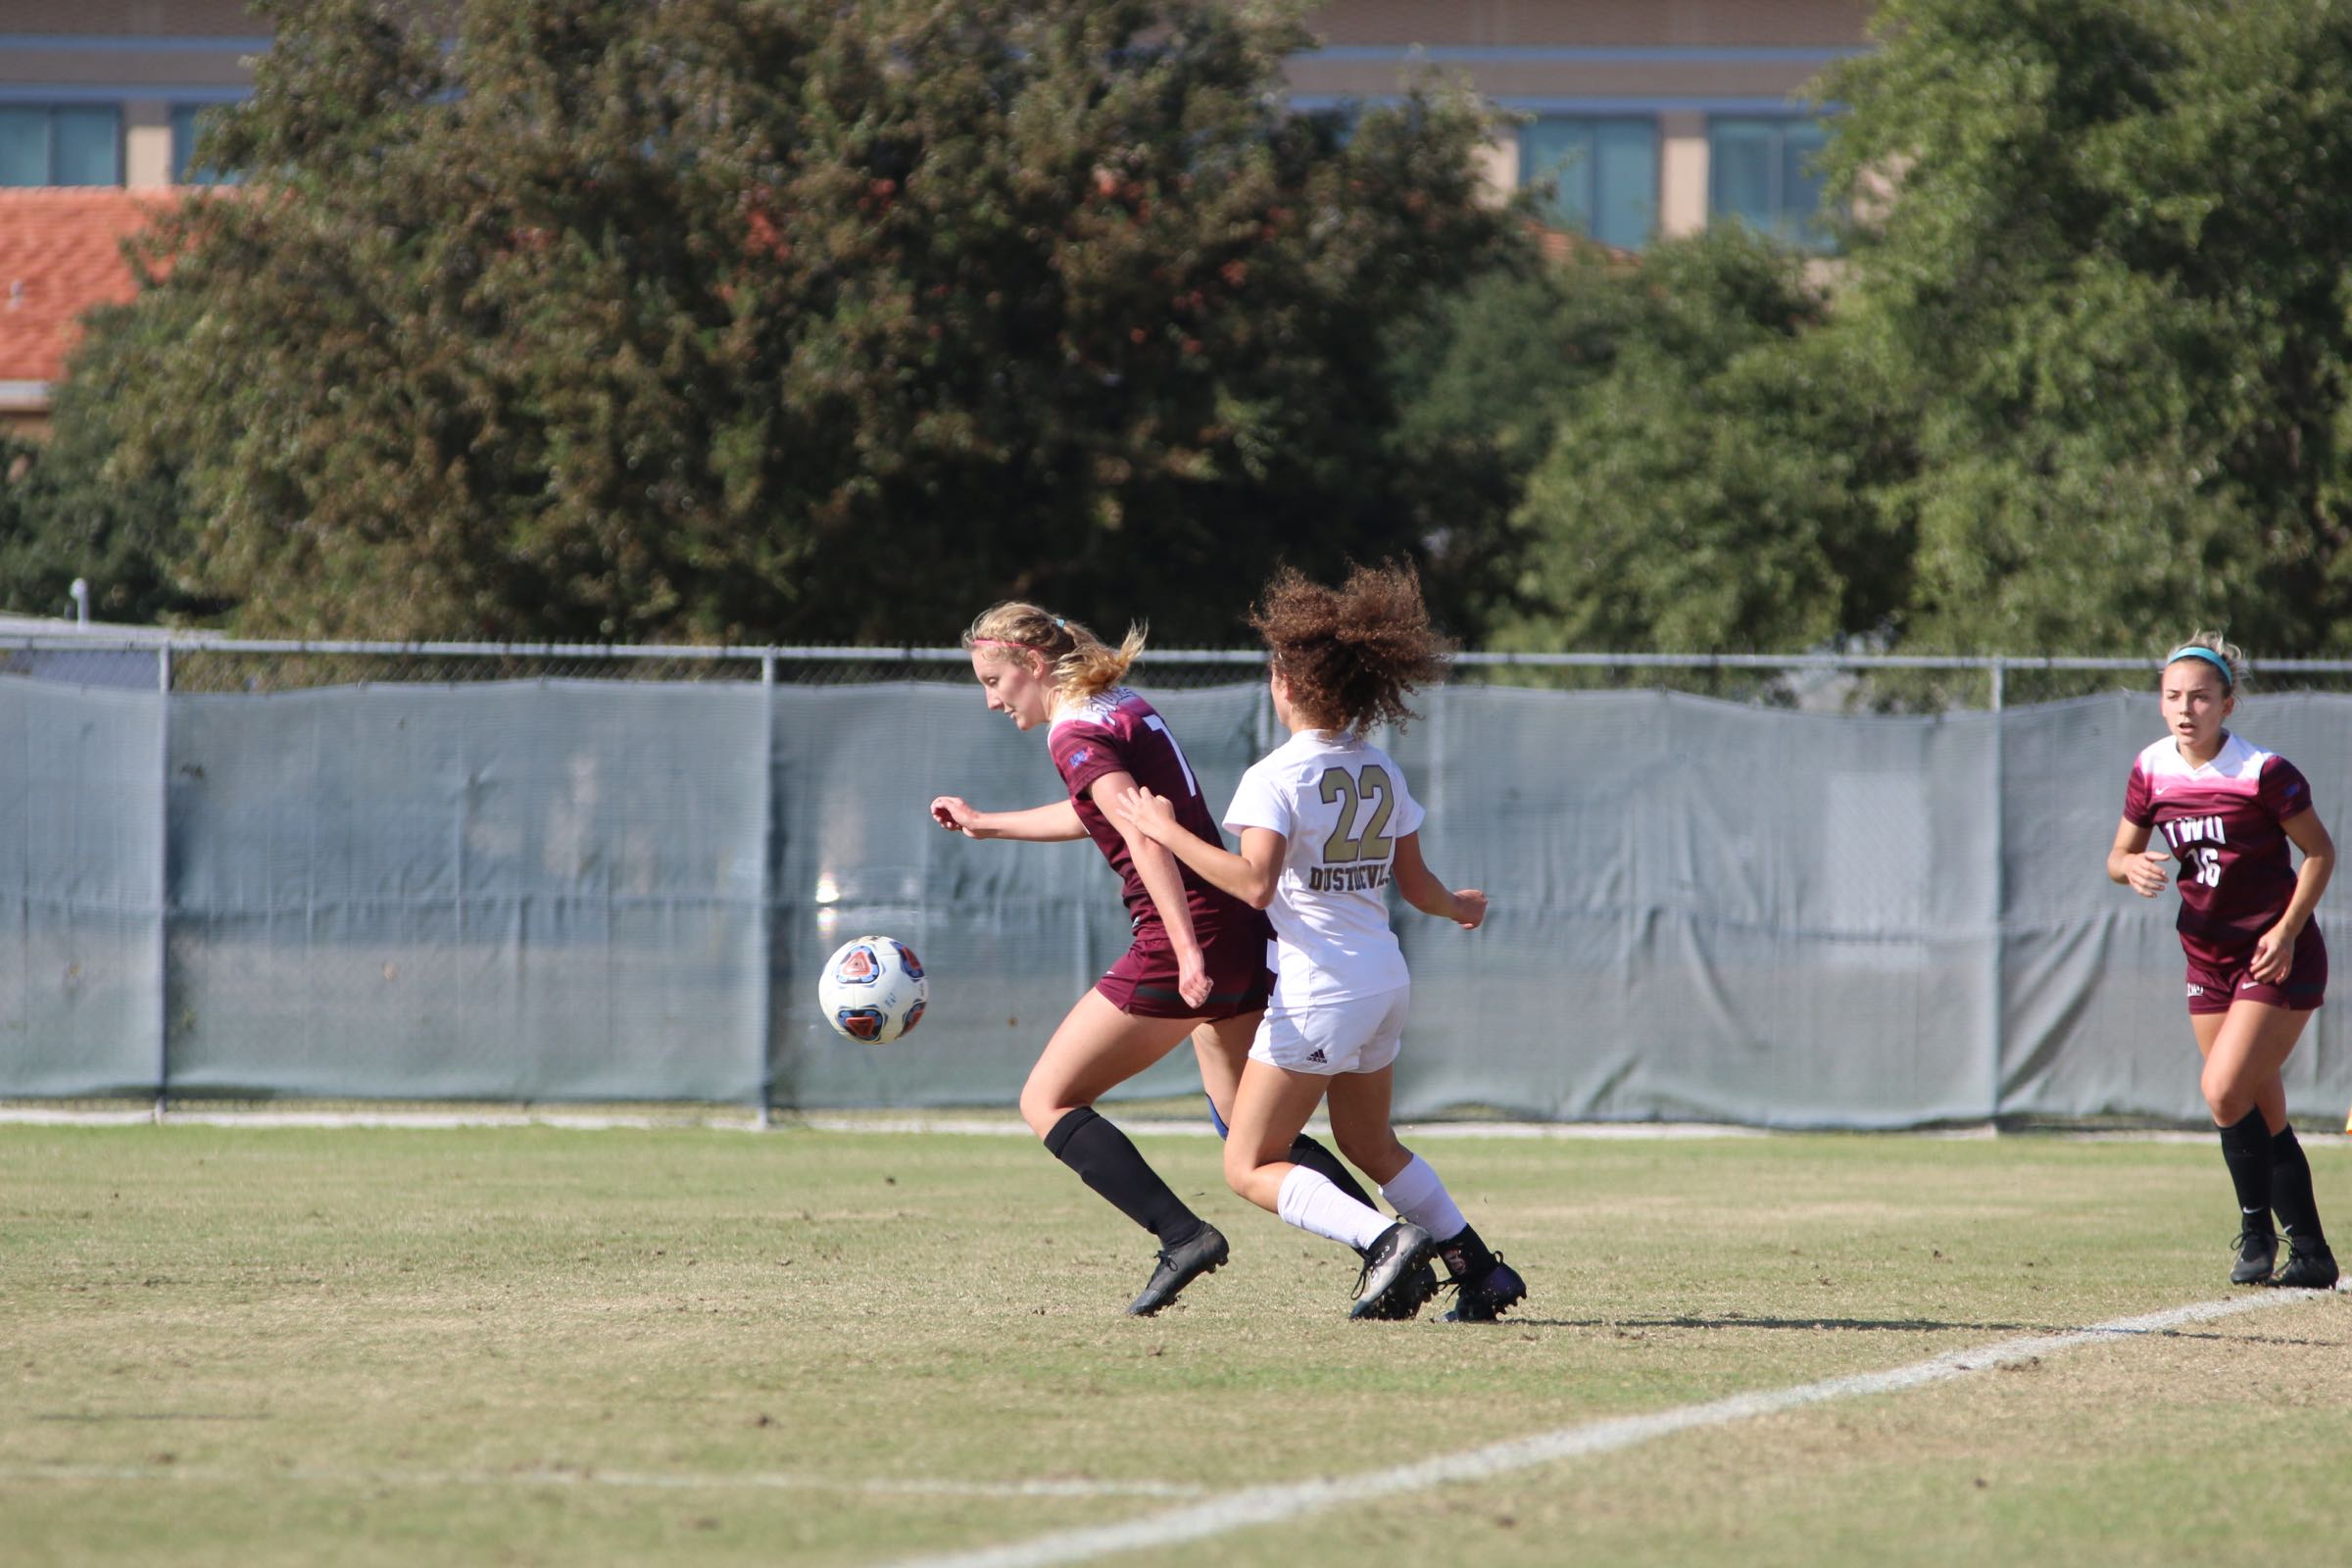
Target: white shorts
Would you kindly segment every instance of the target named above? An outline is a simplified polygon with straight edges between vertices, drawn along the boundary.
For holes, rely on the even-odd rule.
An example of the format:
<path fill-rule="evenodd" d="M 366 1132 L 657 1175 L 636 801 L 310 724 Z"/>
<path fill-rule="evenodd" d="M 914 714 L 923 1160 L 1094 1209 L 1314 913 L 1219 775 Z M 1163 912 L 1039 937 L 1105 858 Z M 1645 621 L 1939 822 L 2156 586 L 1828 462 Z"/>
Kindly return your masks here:
<path fill-rule="evenodd" d="M 1389 991 L 1293 1009 L 1282 1006 L 1279 991 L 1261 1020 L 1249 1054 L 1250 1058 L 1296 1072 L 1322 1075 L 1376 1072 L 1394 1063 L 1399 1054 L 1402 1030 L 1409 1008 L 1409 985 Z"/>

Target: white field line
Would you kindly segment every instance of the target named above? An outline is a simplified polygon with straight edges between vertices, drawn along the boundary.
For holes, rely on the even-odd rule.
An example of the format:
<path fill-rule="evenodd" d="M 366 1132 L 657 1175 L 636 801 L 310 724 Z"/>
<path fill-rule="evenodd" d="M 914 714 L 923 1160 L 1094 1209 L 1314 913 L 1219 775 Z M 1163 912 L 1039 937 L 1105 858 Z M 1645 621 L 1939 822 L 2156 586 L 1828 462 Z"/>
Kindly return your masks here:
<path fill-rule="evenodd" d="M 346 1469 L 300 1466 L 244 1470 L 174 1464 L 102 1466 L 60 1464 L 0 1466 L 0 1486 L 36 1483 L 168 1482 L 218 1486 L 306 1484 L 350 1487 L 456 1488 L 564 1487 L 723 1492 L 749 1490 L 824 1492 L 885 1495 L 1005 1498 L 1179 1498 L 1200 1496 L 1206 1489 L 1199 1485 L 1160 1482 L 1034 1479 L 997 1483 L 921 1479 L 846 1480 L 796 1472 L 695 1473 L 636 1472 L 589 1467 L 461 1471 Z"/>
<path fill-rule="evenodd" d="M 2020 1338 L 1954 1351 L 1886 1371 L 1853 1375 L 1564 1428 L 1399 1466 L 1292 1484 L 1250 1488 L 1116 1524 L 1058 1531 L 1004 1544 L 967 1551 L 901 1559 L 888 1568 L 1034 1568 L 1084 1561 L 1127 1551 L 1175 1546 L 1259 1526 L 1279 1524 L 1352 1503 L 1381 1500 L 1448 1484 L 1484 1481 L 1545 1464 L 1623 1449 L 1688 1430 L 1717 1427 L 1826 1401 L 1901 1392 L 2094 1344 L 2149 1335 L 2311 1298 L 2321 1292 L 2266 1291 L 2224 1300 L 2206 1301 L 2051 1335 Z"/>

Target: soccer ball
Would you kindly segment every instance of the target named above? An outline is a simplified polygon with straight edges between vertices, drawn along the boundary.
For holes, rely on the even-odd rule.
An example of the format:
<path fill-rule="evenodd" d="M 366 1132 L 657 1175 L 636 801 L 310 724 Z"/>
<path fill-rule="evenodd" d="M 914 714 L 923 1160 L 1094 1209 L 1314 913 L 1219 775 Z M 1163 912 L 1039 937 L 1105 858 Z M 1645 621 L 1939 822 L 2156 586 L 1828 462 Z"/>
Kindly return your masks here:
<path fill-rule="evenodd" d="M 818 985 L 819 1003 L 826 1022 L 842 1036 L 862 1043 L 888 1043 L 914 1029 L 927 1004 L 928 987 L 923 968 L 912 950 L 893 938 L 863 935 L 841 946 L 825 963 Z"/>

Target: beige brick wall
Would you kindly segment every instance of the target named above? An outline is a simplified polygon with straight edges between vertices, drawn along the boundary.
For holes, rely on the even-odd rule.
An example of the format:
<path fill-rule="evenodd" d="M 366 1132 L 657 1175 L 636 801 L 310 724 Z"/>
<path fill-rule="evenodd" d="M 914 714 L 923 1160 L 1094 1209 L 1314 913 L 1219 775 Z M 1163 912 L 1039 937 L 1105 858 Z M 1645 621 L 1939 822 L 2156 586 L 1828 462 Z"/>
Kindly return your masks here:
<path fill-rule="evenodd" d="M 136 188 L 170 185 L 174 175 L 170 103 L 164 100 L 138 99 L 123 103 L 123 162 L 124 185 Z"/>
<path fill-rule="evenodd" d="M 1684 237 L 1704 228 L 1708 215 L 1709 147 L 1705 114 L 1694 111 L 1675 111 L 1661 116 L 1660 186 L 1659 229 L 1664 237 Z"/>

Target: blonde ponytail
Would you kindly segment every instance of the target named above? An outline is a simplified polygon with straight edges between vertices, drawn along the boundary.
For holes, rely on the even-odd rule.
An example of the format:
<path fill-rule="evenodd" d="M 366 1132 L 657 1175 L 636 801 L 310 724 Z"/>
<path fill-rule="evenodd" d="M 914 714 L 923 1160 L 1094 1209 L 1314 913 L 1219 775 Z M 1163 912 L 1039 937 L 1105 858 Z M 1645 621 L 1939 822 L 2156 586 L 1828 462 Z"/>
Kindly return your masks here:
<path fill-rule="evenodd" d="M 1001 651 L 996 662 L 1009 662 L 1021 652 L 1039 655 L 1046 666 L 1057 701 L 1085 700 L 1118 685 L 1145 649 L 1146 632 L 1133 624 L 1119 646 L 1113 649 L 1085 626 L 1026 602 L 1006 601 L 985 610 L 962 635 L 961 644 L 967 651 Z"/>

